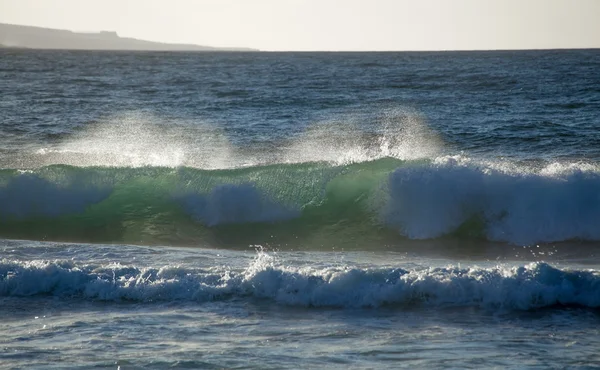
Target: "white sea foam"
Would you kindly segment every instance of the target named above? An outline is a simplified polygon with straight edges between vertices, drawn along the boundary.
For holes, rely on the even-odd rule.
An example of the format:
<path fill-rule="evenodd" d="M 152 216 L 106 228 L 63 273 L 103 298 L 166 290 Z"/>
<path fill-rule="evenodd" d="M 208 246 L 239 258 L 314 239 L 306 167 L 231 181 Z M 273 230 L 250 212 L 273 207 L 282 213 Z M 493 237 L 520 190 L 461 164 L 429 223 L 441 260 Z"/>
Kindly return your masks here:
<path fill-rule="evenodd" d="M 114 263 L 105 265 L 79 264 L 72 261 L 46 261 L 38 260 L 23 262 L 0 260 L 0 296 L 21 296 L 50 295 L 75 299 L 88 299 L 114 301 L 131 300 L 142 302 L 167 301 L 198 301 L 202 302 L 227 299 L 233 297 L 245 299 L 262 298 L 286 305 L 341 307 L 378 307 L 386 305 L 462 306 L 524 310 L 557 305 L 577 305 L 587 307 L 600 307 L 600 275 L 595 271 L 575 271 L 561 270 L 544 263 L 533 263 L 522 267 L 466 268 L 453 267 L 412 269 L 392 268 L 361 268 L 349 266 L 320 268 L 283 266 L 271 256 L 261 252 L 246 269 L 237 271 L 222 267 L 199 269 L 171 266 L 142 268 Z"/>
<path fill-rule="evenodd" d="M 383 221 L 410 238 L 420 239 L 435 238 L 451 233 L 468 220 L 475 218 L 482 220 L 486 226 L 484 232 L 489 240 L 506 241 L 515 244 L 527 244 L 575 239 L 600 240 L 600 174 L 596 168 L 585 165 L 551 164 L 537 171 L 494 163 L 477 162 L 460 157 L 455 158 L 443 157 L 428 165 L 400 167 L 389 176 L 389 200 L 382 212 Z"/>

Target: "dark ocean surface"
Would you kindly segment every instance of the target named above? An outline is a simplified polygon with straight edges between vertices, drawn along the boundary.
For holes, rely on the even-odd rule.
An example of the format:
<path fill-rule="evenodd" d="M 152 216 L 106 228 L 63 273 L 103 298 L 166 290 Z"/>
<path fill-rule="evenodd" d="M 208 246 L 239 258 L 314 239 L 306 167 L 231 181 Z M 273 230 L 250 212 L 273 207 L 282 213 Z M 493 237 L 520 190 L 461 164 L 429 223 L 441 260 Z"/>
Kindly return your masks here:
<path fill-rule="evenodd" d="M 599 366 L 600 244 L 600 50 L 366 53 L 193 53 L 39 51 L 0 49 L 0 330 L 0 367 L 5 368 L 442 368 L 583 368 Z"/>

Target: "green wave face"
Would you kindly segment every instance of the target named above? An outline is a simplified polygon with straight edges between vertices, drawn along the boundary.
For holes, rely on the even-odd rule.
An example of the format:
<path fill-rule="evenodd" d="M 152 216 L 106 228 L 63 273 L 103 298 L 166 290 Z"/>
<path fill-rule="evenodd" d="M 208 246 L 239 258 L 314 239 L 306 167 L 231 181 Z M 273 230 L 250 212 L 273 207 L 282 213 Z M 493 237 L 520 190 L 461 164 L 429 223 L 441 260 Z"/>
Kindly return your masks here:
<path fill-rule="evenodd" d="M 285 164 L 226 170 L 203 170 L 191 168 L 120 168 L 51 166 L 28 172 L 0 170 L 0 236 L 9 238 L 85 242 L 188 245 L 246 247 L 251 244 L 327 247 L 361 244 L 373 239 L 379 240 L 397 234 L 383 229 L 379 223 L 377 211 L 385 195 L 384 186 L 387 176 L 403 162 L 392 159 L 342 166 L 333 166 L 323 163 Z"/>
<path fill-rule="evenodd" d="M 574 240 L 599 241 L 600 233 L 597 222 L 600 218 L 600 170 L 585 165 L 567 166 L 550 165 L 541 169 L 508 169 L 477 162 L 459 161 L 452 158 L 405 162 L 384 157 L 374 161 L 337 166 L 325 163 L 284 164 L 223 170 L 204 170 L 192 168 L 116 168 L 52 166 L 26 172 L 13 170 L 0 170 L 0 237 L 25 239 L 108 243 L 159 244 L 242 248 L 257 244 L 283 248 L 324 249 L 338 248 L 361 249 L 404 245 L 407 240 L 474 240 L 526 245 Z"/>

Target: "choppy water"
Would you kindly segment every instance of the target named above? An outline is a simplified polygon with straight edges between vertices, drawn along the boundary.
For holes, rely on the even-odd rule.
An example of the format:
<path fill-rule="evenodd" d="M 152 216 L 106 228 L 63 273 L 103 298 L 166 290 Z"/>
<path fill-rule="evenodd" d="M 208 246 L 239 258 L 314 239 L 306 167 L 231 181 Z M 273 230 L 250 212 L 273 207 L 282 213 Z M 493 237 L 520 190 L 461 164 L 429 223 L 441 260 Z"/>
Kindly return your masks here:
<path fill-rule="evenodd" d="M 5 368 L 160 368 L 437 367 L 584 367 L 600 365 L 597 353 L 600 297 L 600 151 L 600 55 L 599 50 L 427 53 L 131 53 L 0 50 L 0 238 L 0 323 L 3 333 L 0 363 Z"/>

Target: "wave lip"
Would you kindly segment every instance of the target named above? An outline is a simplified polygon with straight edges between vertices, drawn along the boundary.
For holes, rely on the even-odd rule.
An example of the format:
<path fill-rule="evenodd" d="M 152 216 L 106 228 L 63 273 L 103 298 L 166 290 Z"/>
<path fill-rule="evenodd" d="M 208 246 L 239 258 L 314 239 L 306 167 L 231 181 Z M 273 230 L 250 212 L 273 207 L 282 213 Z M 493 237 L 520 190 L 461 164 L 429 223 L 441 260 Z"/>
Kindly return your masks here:
<path fill-rule="evenodd" d="M 37 261 L 21 262 L 2 260 L 0 264 L 0 295 L 6 297 L 19 297 L 49 295 L 66 298 L 108 301 L 134 301 L 148 303 L 158 301 L 191 301 L 204 302 L 234 298 L 271 300 L 279 304 L 312 307 L 336 307 L 375 308 L 388 305 L 432 307 L 467 306 L 489 309 L 527 310 L 557 306 L 578 306 L 592 308 L 600 308 L 600 274 L 596 271 L 562 270 L 543 263 L 533 263 L 522 267 L 468 268 L 449 267 L 407 270 L 400 268 L 371 268 L 342 267 L 317 269 L 306 267 L 301 268 L 276 265 L 273 257 L 261 252 L 252 264 L 242 271 L 235 271 L 225 268 L 194 269 L 177 266 L 141 268 L 116 264 L 100 266 L 78 264 L 71 261 Z"/>
<path fill-rule="evenodd" d="M 460 239 L 483 240 L 521 245 L 577 240 L 600 241 L 600 171 L 595 165 L 555 163 L 535 169 L 509 162 L 503 163 L 486 162 L 458 157 L 439 157 L 434 160 L 401 161 L 393 158 L 335 166 L 328 163 L 281 164 L 224 170 L 201 170 L 186 167 L 172 168 L 157 167 L 121 168 L 50 166 L 30 171 L 0 170 L 0 236 L 21 239 L 124 243 L 197 245 L 203 243 L 233 246 L 270 243 L 302 247 L 306 243 L 326 247 L 369 247 L 374 243 L 395 245 L 409 239 L 436 239 L 448 236 Z"/>

